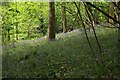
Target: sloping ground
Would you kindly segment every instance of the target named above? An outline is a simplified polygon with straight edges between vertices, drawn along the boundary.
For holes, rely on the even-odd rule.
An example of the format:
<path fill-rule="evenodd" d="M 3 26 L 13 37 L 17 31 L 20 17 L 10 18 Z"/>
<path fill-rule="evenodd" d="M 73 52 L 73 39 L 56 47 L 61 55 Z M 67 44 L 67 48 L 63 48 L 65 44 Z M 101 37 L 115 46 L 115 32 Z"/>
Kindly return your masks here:
<path fill-rule="evenodd" d="M 62 77 L 69 78 L 80 78 L 89 77 L 93 78 L 106 77 L 118 78 L 120 73 L 119 71 L 120 69 L 119 61 L 120 63 L 120 58 L 117 46 L 117 35 L 116 30 L 113 30 L 105 28 L 106 29 L 101 29 L 97 30 L 97 35 L 99 39 L 101 46 L 103 56 L 102 58 L 104 61 L 104 63 L 100 65 L 97 65 L 92 54 L 99 54 L 98 45 L 97 47 L 96 41 L 92 32 L 88 32 L 90 41 L 94 50 L 92 53 L 91 50 L 87 42 L 84 32 L 75 31 L 67 34 L 62 34 L 58 35 L 57 40 L 55 41 L 50 42 L 45 38 L 41 40 L 38 39 L 38 40 L 31 42 L 30 43 L 32 44 L 27 44 L 23 46 L 21 45 L 16 46 L 12 48 L 3 48 L 3 58 L 2 56 L 3 62 L 3 77 L 20 78 L 30 78 L 32 77 L 37 78 L 35 77 L 43 78 L 48 77 L 48 78 L 52 77 L 53 78 L 57 77 L 58 78 Z M 109 71 L 108 69 L 109 66 Z"/>
<path fill-rule="evenodd" d="M 0 79 L 2 79 L 2 56 L 0 54 Z"/>
<path fill-rule="evenodd" d="M 38 38 L 34 40 L 24 40 L 20 42 L 16 42 L 10 43 L 6 44 L 8 43 L 2 45 L 3 48 L 12 48 L 18 46 L 24 46 L 30 44 L 28 45 L 33 44 L 43 43 L 41 42 L 45 40 L 46 42 L 47 36 L 43 36 L 45 37 Z M 56 40 L 64 38 L 67 36 L 73 35 L 74 32 L 74 35 L 77 35 L 83 32 L 84 30 L 77 29 L 70 32 L 64 33 L 62 33 L 56 34 Z"/>

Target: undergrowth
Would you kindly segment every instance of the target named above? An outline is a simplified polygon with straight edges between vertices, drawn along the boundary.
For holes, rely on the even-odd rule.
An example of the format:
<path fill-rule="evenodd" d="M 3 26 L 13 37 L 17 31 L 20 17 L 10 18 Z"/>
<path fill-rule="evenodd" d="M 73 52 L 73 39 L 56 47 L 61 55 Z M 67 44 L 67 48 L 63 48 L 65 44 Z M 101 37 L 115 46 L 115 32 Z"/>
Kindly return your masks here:
<path fill-rule="evenodd" d="M 19 45 L 12 47 L 7 47 L 3 48 L 2 59 L 2 63 L 3 68 L 2 69 L 3 71 L 2 76 L 5 78 L 31 78 L 31 77 L 38 78 L 58 78 L 62 77 L 67 78 L 110 78 L 108 77 L 114 78 L 118 78 L 120 75 L 120 66 L 119 61 L 120 63 L 120 58 L 117 46 L 117 34 L 116 30 L 109 29 L 105 28 L 107 29 L 102 29 L 96 30 L 97 35 L 101 46 L 102 54 L 103 64 L 97 65 L 97 64 L 92 54 L 96 54 L 95 55 L 99 54 L 99 50 L 94 36 L 92 32 L 88 32 L 88 34 L 92 47 L 94 50 L 92 53 L 91 50 L 86 39 L 84 32 L 78 34 L 78 32 L 74 32 L 69 34 L 70 35 L 65 36 L 65 34 L 63 34 L 61 35 L 66 37 L 59 37 L 54 41 L 49 42 L 45 37 L 43 40 L 35 42 L 36 41 L 31 41 L 31 42 L 27 44 Z M 109 71 L 108 69 L 109 66 Z"/>

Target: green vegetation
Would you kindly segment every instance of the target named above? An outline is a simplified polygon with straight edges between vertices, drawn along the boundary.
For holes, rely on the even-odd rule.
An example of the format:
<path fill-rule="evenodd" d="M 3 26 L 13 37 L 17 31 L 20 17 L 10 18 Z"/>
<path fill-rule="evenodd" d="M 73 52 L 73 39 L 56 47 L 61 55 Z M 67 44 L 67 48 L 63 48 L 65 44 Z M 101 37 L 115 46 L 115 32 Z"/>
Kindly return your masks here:
<path fill-rule="evenodd" d="M 14 42 L 18 42 L 22 40 L 26 40 L 35 39 L 41 37 L 42 37 L 48 34 L 48 25 L 49 19 L 48 21 L 49 11 L 48 2 L 43 2 L 45 3 L 40 2 L 34 3 L 36 2 L 3 2 L 1 5 L 0 9 L 1 13 L 0 11 L 1 16 L 0 17 L 2 21 L 0 21 L 0 22 L 2 26 L 2 41 L 3 43 Z M 66 12 L 66 20 L 67 30 L 70 31 L 75 29 L 82 28 L 81 22 L 78 18 L 77 10 L 74 4 L 70 2 L 67 2 L 65 6 L 65 8 L 66 8 L 64 12 Z M 58 33 L 59 33 L 63 32 L 62 27 L 63 27 L 62 22 L 62 13 L 61 9 L 64 4 L 61 3 L 63 2 L 57 2 L 59 3 L 55 3 L 55 18 L 56 28 L 55 32 Z M 93 7 L 92 10 L 92 12 L 94 15 L 97 22 L 106 22 L 108 21 L 104 15 L 102 13 L 98 12 L 96 13 L 97 9 L 96 11 Z M 81 6 L 79 6 L 81 10 L 84 21 L 84 22 L 88 23 L 89 21 L 86 15 L 85 8 L 83 4 L 81 3 L 76 3 Z M 110 4 L 102 2 L 104 3 L 94 3 L 96 6 L 101 8 L 105 11 L 107 12 L 109 10 L 107 9 L 109 5 Z M 102 6 L 103 5 L 105 6 Z"/>
<path fill-rule="evenodd" d="M 0 59 L 2 66 L 2 77 L 5 78 L 57 78 L 62 80 L 62 78 L 115 78 L 119 79 L 120 73 L 120 55 L 119 57 L 120 49 L 120 2 L 98 2 L 65 2 L 67 3 L 59 2 L 32 2 L 4 2 L 0 3 L 0 41 L 0 50 L 2 53 L 2 60 Z M 2 46 L 2 51 L 1 49 Z"/>
<path fill-rule="evenodd" d="M 116 51 L 118 50 L 116 45 L 117 43 L 116 34 L 116 30 L 108 29 L 109 28 L 104 29 L 100 28 L 101 29 L 97 30 L 97 34 L 99 37 L 100 43 L 102 48 L 104 63 L 104 65 L 100 65 L 98 66 L 94 60 L 93 56 L 92 58 L 92 53 L 86 40 L 84 33 L 80 33 L 79 35 L 79 31 L 74 32 L 70 33 L 65 37 L 61 37 L 67 33 L 65 33 L 60 37 L 58 34 L 58 38 L 57 40 L 53 42 L 49 42 L 45 39 L 46 40 L 42 40 L 36 44 L 33 43 L 30 45 L 17 46 L 14 48 L 9 48 L 11 49 L 5 48 L 3 50 L 3 77 L 15 77 L 19 78 L 24 77 L 24 78 L 31 77 L 42 77 L 42 78 L 46 77 L 51 78 L 49 77 L 55 78 L 56 75 L 58 79 L 60 76 L 61 78 L 61 71 L 63 75 L 64 73 L 64 77 L 69 78 L 77 78 L 84 77 L 82 78 L 91 77 L 95 78 L 102 77 L 108 77 L 109 74 L 112 77 L 116 77 L 120 76 L 119 74 L 120 74 L 118 66 L 120 60 L 119 53 Z M 88 31 L 90 40 L 94 49 L 94 53 L 97 54 L 98 54 L 98 50 L 96 44 L 96 42 L 93 36 L 93 33 Z M 110 67 L 111 73 L 107 70 L 108 65 Z"/>

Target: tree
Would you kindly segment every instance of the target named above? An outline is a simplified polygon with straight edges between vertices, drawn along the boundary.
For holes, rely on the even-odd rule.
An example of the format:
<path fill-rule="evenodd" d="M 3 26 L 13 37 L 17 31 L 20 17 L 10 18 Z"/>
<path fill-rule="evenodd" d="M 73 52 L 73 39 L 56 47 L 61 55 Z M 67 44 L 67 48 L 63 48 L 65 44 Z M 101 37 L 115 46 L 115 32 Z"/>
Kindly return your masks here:
<path fill-rule="evenodd" d="M 16 40 L 18 40 L 18 17 L 17 19 L 18 15 L 17 12 L 18 14 L 17 6 L 18 6 L 16 1 L 15 5 L 16 3 Z"/>
<path fill-rule="evenodd" d="M 115 12 L 114 8 L 115 8 L 114 4 L 111 2 L 109 2 L 109 15 L 115 19 Z M 109 18 L 109 23 L 113 23 L 114 21 L 113 20 Z"/>
<path fill-rule="evenodd" d="M 100 12 L 106 16 L 111 19 L 115 22 L 119 24 L 120 24 L 120 22 L 116 19 L 111 16 L 104 11 L 94 5 L 89 2 L 86 3 L 91 6 L 92 7 L 93 7 Z M 116 26 L 116 28 L 120 28 L 118 27 Z"/>
<path fill-rule="evenodd" d="M 55 3 L 54 2 L 50 2 L 52 1 L 50 0 L 49 5 L 49 22 L 48 27 L 49 33 L 48 38 L 51 42 L 51 40 L 55 40 Z"/>
<path fill-rule="evenodd" d="M 88 9 L 88 11 L 90 14 L 92 19 L 91 20 L 91 21 L 94 27 L 94 16 L 92 12 L 92 7 L 89 5 L 87 5 Z"/>
<path fill-rule="evenodd" d="M 5 43 L 5 38 L 7 38 L 6 42 L 7 41 L 10 41 L 10 33 L 11 27 L 10 27 L 12 24 L 10 18 L 11 20 L 11 16 L 9 16 L 10 14 L 9 8 L 10 4 L 9 6 L 8 2 L 5 2 L 1 4 L 5 7 L 3 7 L 1 8 L 5 10 L 2 10 L 2 14 L 3 18 L 2 19 L 2 25 L 3 25 L 2 29 L 3 27 L 2 34 L 3 35 L 5 36 L 2 36 L 3 43 L 4 41 Z M 4 13 L 4 14 L 3 15 L 3 13 Z"/>
<path fill-rule="evenodd" d="M 118 31 L 118 48 L 120 52 L 120 23 L 119 24 L 118 28 L 119 26 Z M 120 22 L 120 6 L 120 2 L 118 2 L 118 9 L 119 7 L 118 12 L 118 21 Z"/>
<path fill-rule="evenodd" d="M 67 31 L 67 25 L 66 12 L 65 3 L 62 3 L 61 10 L 62 8 L 62 21 L 63 33 L 66 33 Z"/>
<path fill-rule="evenodd" d="M 46 33 L 45 29 L 44 26 L 45 28 L 44 21 L 44 17 L 42 9 L 40 9 L 40 13 L 41 13 L 39 17 L 40 24 L 39 27 L 41 33 L 42 31 L 43 37 Z M 42 8 L 44 6 L 43 3 L 40 3 L 40 8 Z"/>
<path fill-rule="evenodd" d="M 95 8 L 93 14 L 94 19 L 94 23 L 96 24 L 100 23 L 99 22 L 98 14 L 99 14 L 97 10 Z M 97 2 L 92 3 L 95 5 L 97 5 Z"/>

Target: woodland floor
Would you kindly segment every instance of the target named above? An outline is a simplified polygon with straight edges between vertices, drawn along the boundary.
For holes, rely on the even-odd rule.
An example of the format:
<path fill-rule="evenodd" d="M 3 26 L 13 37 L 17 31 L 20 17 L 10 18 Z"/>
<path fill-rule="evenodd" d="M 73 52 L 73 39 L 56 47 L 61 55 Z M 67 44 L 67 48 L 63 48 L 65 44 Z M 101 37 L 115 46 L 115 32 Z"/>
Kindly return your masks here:
<path fill-rule="evenodd" d="M 4 45 L 3 47 L 2 60 L 2 75 L 5 79 L 7 77 L 16 78 L 32 78 L 30 77 L 37 78 L 44 78 L 48 77 L 49 78 L 53 78 L 57 77 L 58 78 L 62 77 L 67 78 L 107 78 L 109 77 L 114 78 L 118 78 L 120 75 L 120 66 L 119 61 L 120 63 L 120 58 L 117 46 L 117 31 L 116 29 L 104 28 L 97 28 L 96 31 L 101 47 L 102 53 L 103 64 L 101 64 L 97 65 L 92 54 L 98 55 L 99 53 L 99 49 L 92 30 L 91 31 L 87 31 L 89 39 L 93 49 L 93 53 L 91 50 L 86 39 L 86 37 L 84 31 L 78 29 L 71 32 L 58 34 L 55 41 L 48 42 L 47 37 L 39 38 L 35 40 L 31 40 L 23 41 L 19 43 L 13 43 L 9 45 Z M 109 66 L 109 71 L 108 69 Z"/>

